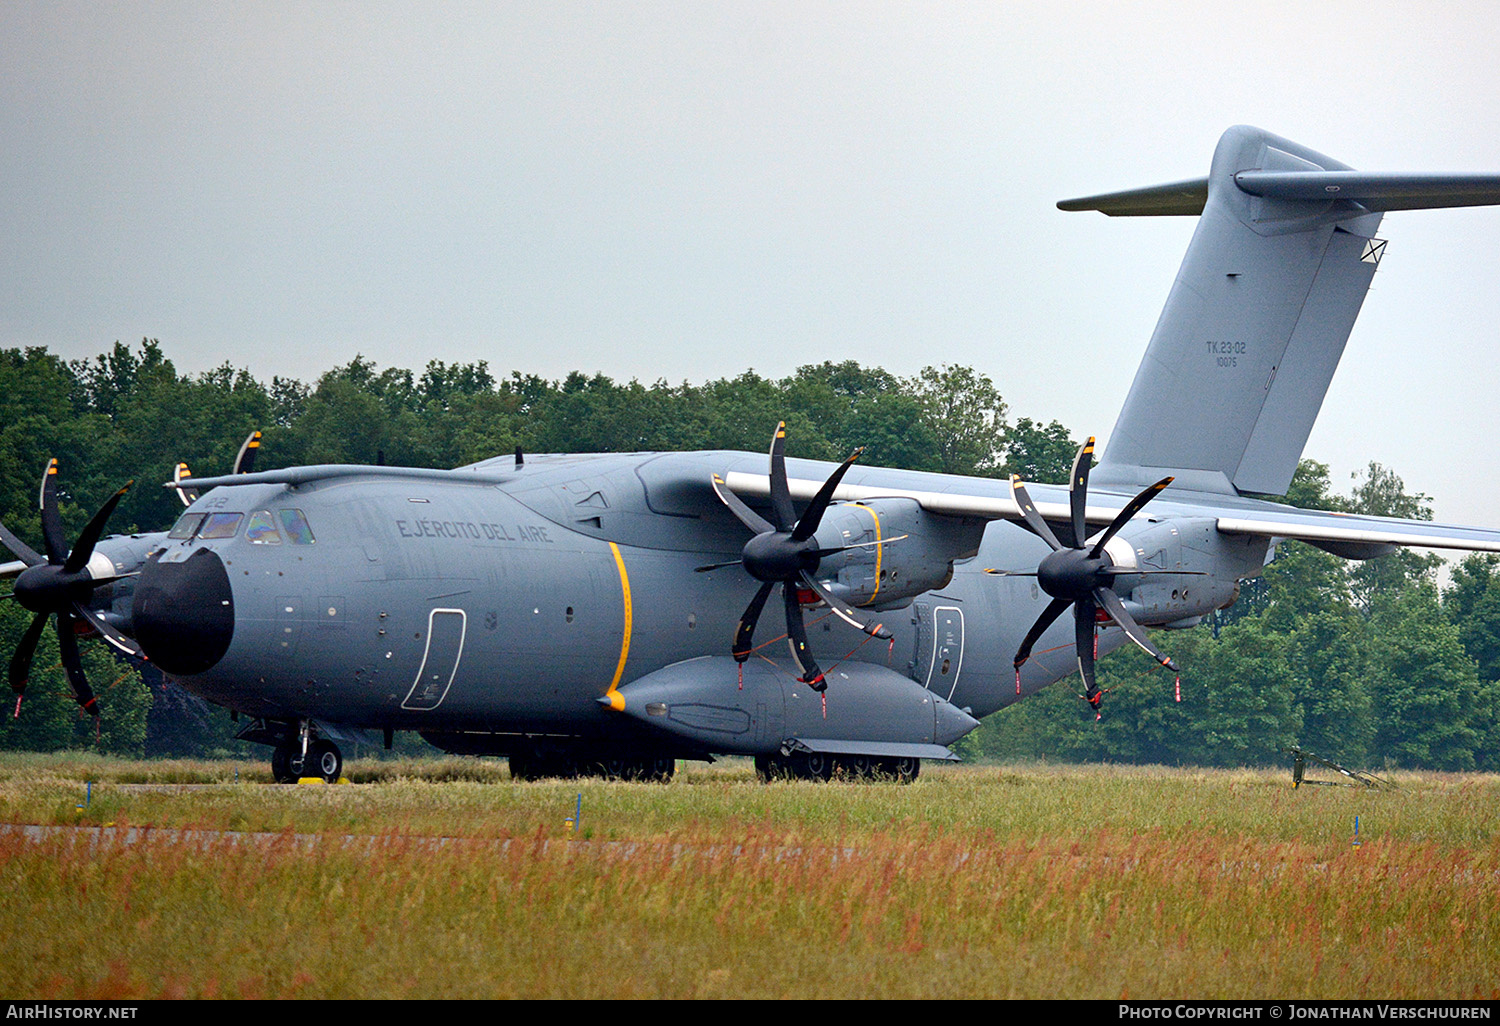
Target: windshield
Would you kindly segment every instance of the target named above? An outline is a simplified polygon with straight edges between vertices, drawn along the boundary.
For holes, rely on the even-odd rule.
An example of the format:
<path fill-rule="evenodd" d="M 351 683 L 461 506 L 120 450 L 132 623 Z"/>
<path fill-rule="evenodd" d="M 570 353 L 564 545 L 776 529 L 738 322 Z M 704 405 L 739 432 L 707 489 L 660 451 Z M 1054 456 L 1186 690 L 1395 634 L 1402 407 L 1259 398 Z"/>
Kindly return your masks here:
<path fill-rule="evenodd" d="M 183 540 L 191 538 L 206 517 L 204 513 L 185 513 L 178 520 L 170 531 L 168 537 L 175 540 Z"/>

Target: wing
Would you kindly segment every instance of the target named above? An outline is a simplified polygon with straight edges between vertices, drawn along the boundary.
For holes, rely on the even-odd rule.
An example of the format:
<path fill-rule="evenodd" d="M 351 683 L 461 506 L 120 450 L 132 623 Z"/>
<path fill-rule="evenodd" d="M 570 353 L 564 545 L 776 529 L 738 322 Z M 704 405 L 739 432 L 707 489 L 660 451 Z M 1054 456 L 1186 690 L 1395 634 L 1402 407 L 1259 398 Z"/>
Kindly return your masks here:
<path fill-rule="evenodd" d="M 1226 535 L 1303 540 L 1351 558 L 1370 558 L 1396 546 L 1500 553 L 1500 530 L 1495 529 L 1310 510 L 1233 496 L 1168 489 L 1148 512 L 1137 513 L 1137 520 L 1214 517 L 1219 532 Z M 928 513 L 953 517 L 1024 522 L 1023 510 L 1008 493 L 1007 483 L 985 479 L 945 478 L 940 482 L 953 491 L 909 487 L 909 483 L 939 483 L 937 476 L 867 469 L 856 482 L 843 482 L 832 497 L 838 501 L 860 502 L 883 498 L 913 499 Z M 1064 486 L 1028 485 L 1042 519 L 1059 524 L 1070 523 L 1072 512 Z M 1083 514 L 1088 525 L 1106 528 L 1131 501 L 1131 494 L 1094 492 Z M 769 497 L 768 478 L 745 472 L 729 472 L 724 481 L 737 494 L 753 497 Z M 823 481 L 809 478 L 790 478 L 788 485 L 793 500 L 810 502 Z M 894 487 L 876 483 L 875 477 L 891 477 Z"/>

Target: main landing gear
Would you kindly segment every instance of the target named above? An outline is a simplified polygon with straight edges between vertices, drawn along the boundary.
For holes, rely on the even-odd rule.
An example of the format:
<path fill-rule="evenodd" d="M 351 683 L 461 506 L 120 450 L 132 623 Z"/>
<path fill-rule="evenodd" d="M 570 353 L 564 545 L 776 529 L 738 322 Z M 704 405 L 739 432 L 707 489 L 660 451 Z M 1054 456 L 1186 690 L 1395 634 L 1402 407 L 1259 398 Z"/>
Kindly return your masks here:
<path fill-rule="evenodd" d="M 550 778 L 600 777 L 611 780 L 624 780 L 666 783 L 670 781 L 675 771 L 675 759 L 659 757 L 592 756 L 558 752 L 516 752 L 509 755 L 508 759 L 512 780 L 529 781 Z"/>
<path fill-rule="evenodd" d="M 920 773 L 920 759 L 907 757 L 837 756 L 819 752 L 794 752 L 788 755 L 755 756 L 756 773 L 763 782 L 778 780 L 803 780 L 892 781 L 910 784 Z"/>

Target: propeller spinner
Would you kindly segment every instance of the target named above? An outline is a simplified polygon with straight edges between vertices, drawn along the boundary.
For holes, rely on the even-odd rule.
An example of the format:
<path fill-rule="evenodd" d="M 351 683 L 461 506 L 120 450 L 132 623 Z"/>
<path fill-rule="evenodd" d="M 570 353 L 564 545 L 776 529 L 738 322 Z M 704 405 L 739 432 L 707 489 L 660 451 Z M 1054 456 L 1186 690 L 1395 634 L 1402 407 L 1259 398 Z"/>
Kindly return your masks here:
<path fill-rule="evenodd" d="M 827 689 L 823 673 L 809 650 L 800 592 L 810 592 L 827 604 L 834 614 L 870 636 L 886 639 L 892 636 L 882 625 L 862 623 L 853 609 L 828 592 L 813 576 L 823 558 L 859 545 L 818 548 L 814 535 L 841 479 L 863 451 L 858 449 L 828 477 L 799 520 L 792 503 L 784 459 L 785 423 L 778 423 L 770 448 L 770 484 L 773 524 L 752 510 L 715 475 L 712 483 L 718 497 L 754 535 L 744 546 L 740 559 L 696 568 L 700 573 L 738 564 L 763 583 L 741 616 L 731 651 L 737 662 L 746 662 L 752 651 L 752 636 L 761 613 L 775 585 L 781 583 L 788 641 L 802 680 L 818 692 Z"/>

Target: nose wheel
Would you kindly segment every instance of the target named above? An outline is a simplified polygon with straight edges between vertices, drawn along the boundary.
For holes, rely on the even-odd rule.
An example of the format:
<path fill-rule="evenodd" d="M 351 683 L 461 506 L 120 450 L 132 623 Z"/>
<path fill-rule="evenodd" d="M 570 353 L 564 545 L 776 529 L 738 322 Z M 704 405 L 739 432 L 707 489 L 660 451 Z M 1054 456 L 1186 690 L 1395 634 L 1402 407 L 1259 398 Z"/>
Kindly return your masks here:
<path fill-rule="evenodd" d="M 342 774 L 342 753 L 335 743 L 324 737 L 309 744 L 305 755 L 297 739 L 277 745 L 272 754 L 271 763 L 273 778 L 277 783 L 296 783 L 303 778 L 318 778 L 328 783 L 337 783 Z"/>

